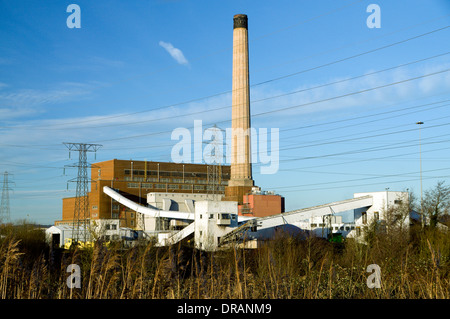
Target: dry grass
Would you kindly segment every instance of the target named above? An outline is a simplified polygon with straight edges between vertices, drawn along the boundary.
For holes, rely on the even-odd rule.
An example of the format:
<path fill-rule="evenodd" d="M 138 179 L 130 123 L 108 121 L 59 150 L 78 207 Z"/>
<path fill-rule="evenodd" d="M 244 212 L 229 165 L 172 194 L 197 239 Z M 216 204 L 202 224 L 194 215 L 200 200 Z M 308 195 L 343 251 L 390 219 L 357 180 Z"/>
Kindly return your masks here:
<path fill-rule="evenodd" d="M 254 250 L 232 249 L 207 253 L 179 244 L 172 247 L 158 248 L 147 242 L 133 248 L 123 249 L 118 245 L 107 248 L 100 244 L 91 249 L 58 252 L 52 251 L 42 242 L 43 237 L 39 234 L 30 239 L 29 232 L 13 231 L 0 239 L 0 298 L 5 299 L 62 299 L 71 298 L 98 299 L 121 298 L 125 299 L 164 298 L 178 299 L 185 298 L 249 298 L 275 299 L 284 298 L 391 298 L 395 299 L 434 298 L 448 299 L 450 295 L 450 235 L 434 230 L 419 230 L 413 240 L 407 240 L 403 234 L 389 235 L 385 234 L 372 236 L 369 245 L 362 245 L 349 240 L 344 244 L 333 244 L 318 238 L 301 239 L 282 235 Z M 65 270 L 70 263 L 81 266 L 81 288 L 69 289 L 65 283 L 69 274 Z M 370 274 L 365 271 L 368 264 L 378 264 L 381 269 L 381 288 L 368 289 L 366 282 Z"/>

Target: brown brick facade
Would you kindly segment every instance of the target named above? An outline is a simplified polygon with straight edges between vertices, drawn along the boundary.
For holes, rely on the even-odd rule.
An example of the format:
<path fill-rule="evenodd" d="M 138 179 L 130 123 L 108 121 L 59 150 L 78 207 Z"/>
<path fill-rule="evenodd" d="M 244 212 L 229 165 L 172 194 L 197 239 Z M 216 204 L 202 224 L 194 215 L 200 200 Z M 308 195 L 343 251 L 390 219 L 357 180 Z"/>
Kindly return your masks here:
<path fill-rule="evenodd" d="M 91 166 L 91 190 L 89 196 L 90 215 L 91 219 L 98 219 L 121 218 L 121 227 L 137 228 L 136 213 L 116 202 L 103 193 L 103 187 L 107 186 L 117 190 L 130 199 L 145 206 L 147 193 L 154 192 L 197 193 L 212 193 L 214 188 L 210 180 L 211 176 L 208 171 L 208 164 L 189 164 L 162 162 L 152 162 L 114 159 L 107 161 L 95 163 Z M 69 224 L 73 222 L 75 198 L 63 198 L 62 220 L 56 221 L 54 225 L 63 224 Z M 223 193 L 230 177 L 230 166 L 221 166 L 216 193 Z"/>

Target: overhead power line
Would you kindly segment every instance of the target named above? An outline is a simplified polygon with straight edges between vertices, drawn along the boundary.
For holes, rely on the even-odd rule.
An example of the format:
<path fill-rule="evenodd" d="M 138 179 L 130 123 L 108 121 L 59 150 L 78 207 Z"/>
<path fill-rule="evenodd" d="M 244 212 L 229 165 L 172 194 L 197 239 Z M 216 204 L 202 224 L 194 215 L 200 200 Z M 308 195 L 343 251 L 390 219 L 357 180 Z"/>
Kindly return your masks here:
<path fill-rule="evenodd" d="M 389 178 L 394 177 L 405 176 L 414 174 L 418 174 L 418 172 L 410 172 L 408 173 L 400 173 L 394 174 L 380 175 L 370 176 L 369 178 L 365 177 L 365 178 L 352 179 L 336 181 L 331 181 L 318 183 L 304 184 L 299 184 L 295 185 L 285 186 L 272 187 L 272 188 L 277 189 L 294 188 L 301 187 L 306 187 L 324 185 L 335 184 L 339 184 L 351 182 L 367 180 L 368 179 L 372 179 Z M 450 167 L 445 167 L 447 168 L 442 168 L 423 171 L 424 173 L 435 172 L 441 171 L 450 170 Z"/>
<path fill-rule="evenodd" d="M 286 93 L 255 100 L 251 100 L 251 104 L 257 103 L 288 96 L 301 93 L 307 92 L 313 90 L 347 82 L 385 72 L 433 59 L 444 56 L 450 54 L 450 52 L 447 52 L 440 54 L 429 57 L 406 63 L 384 69 L 341 80 L 330 82 L 324 84 L 311 87 L 303 89 L 293 91 Z M 209 109 L 195 112 L 184 113 L 165 117 L 161 118 L 137 121 L 132 121 L 125 123 L 118 123 L 102 125 L 88 126 L 83 128 L 95 128 L 114 127 L 135 125 L 166 120 L 171 120 L 175 118 L 178 118 L 190 116 L 198 114 L 203 114 L 207 112 L 213 112 L 233 107 L 230 105 Z M 47 127 L 42 130 L 54 130 L 56 129 Z M 61 130 L 63 128 L 57 128 L 56 130 Z M 66 126 L 63 130 L 67 130 Z"/>
<path fill-rule="evenodd" d="M 352 188 L 366 186 L 382 185 L 386 185 L 387 183 L 392 184 L 410 182 L 414 182 L 418 180 L 420 178 L 415 178 L 411 179 L 391 181 L 386 182 L 386 181 L 375 183 L 372 182 L 364 184 L 342 185 L 331 187 L 311 188 L 303 190 L 284 190 L 283 193 L 291 192 L 310 191 L 320 191 L 334 189 L 339 189 Z M 423 177 L 424 180 L 431 179 L 436 179 L 449 178 L 450 176 L 450 175 L 439 175 L 441 176 L 437 176 Z"/>
<path fill-rule="evenodd" d="M 446 26 L 422 34 L 399 41 L 351 56 L 340 59 L 314 67 L 302 70 L 292 73 L 253 84 L 249 87 L 254 87 L 291 77 L 301 74 L 333 65 L 388 48 L 420 38 L 449 28 L 450 26 Z M 118 118 L 150 112 L 156 111 L 194 102 L 215 97 L 222 95 L 231 93 L 232 90 L 222 92 L 203 97 L 193 99 L 173 104 L 158 107 L 147 110 L 103 117 L 99 119 L 73 122 L 69 122 L 57 124 L 49 124 L 40 126 L 38 125 L 28 125 L 12 126 L 15 127 L 30 127 L 48 129 L 57 126 L 65 126 L 64 129 L 67 129 L 67 125 L 101 121 Z M 183 116 L 193 115 L 208 112 L 215 111 L 231 107 L 232 106 L 225 106 L 199 112 L 187 113 Z M 407 65 L 424 61 L 428 59 L 439 57 L 440 55 L 404 64 L 396 67 L 406 66 Z M 395 67 L 372 73 L 373 74 L 388 71 L 386 70 L 397 68 Z M 364 75 L 353 78 L 355 79 L 366 75 Z M 441 54 L 443 55 L 448 54 L 448 52 Z M 137 124 L 135 122 L 130 124 Z M 339 81 L 333 84 L 341 82 Z"/>
<path fill-rule="evenodd" d="M 432 76 L 450 71 L 450 69 L 446 69 L 431 73 L 430 73 L 400 81 L 398 81 L 383 85 L 371 88 L 353 92 L 341 95 L 319 100 L 315 101 L 292 106 L 286 107 L 279 109 L 252 114 L 252 118 L 259 116 L 271 114 L 285 111 L 298 108 L 312 105 L 351 96 L 368 92 L 412 81 Z M 131 139 L 145 137 L 167 133 L 171 132 L 173 130 L 167 131 L 155 132 L 123 137 L 102 140 L 93 142 L 94 143 L 106 142 L 111 141 Z M 224 120 L 222 121 L 216 121 L 213 123 L 208 123 L 203 125 L 209 125 L 225 123 L 229 122 L 231 120 Z M 190 127 L 191 129 L 194 127 Z"/>

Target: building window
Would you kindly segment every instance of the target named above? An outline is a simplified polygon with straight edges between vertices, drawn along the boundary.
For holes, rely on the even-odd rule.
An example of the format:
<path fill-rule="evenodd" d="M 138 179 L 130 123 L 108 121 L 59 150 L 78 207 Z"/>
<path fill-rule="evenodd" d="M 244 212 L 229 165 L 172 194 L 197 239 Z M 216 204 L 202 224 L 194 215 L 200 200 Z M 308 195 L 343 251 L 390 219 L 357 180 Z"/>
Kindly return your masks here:
<path fill-rule="evenodd" d="M 127 183 L 127 187 L 130 188 L 139 188 L 139 183 Z"/>
<path fill-rule="evenodd" d="M 142 188 L 153 188 L 153 184 L 151 183 L 143 183 L 141 184 Z"/>
<path fill-rule="evenodd" d="M 168 189 L 179 189 L 179 185 L 174 184 L 170 184 L 169 186 L 168 184 Z"/>
<path fill-rule="evenodd" d="M 117 230 L 117 225 L 115 224 L 111 224 L 111 230 Z"/>
<path fill-rule="evenodd" d="M 181 185 L 181 189 L 186 190 L 191 190 L 192 188 L 192 186 L 190 185 Z"/>
<path fill-rule="evenodd" d="M 130 218 L 134 218 L 134 212 L 131 212 L 130 214 Z"/>
<path fill-rule="evenodd" d="M 400 205 L 402 202 L 402 200 L 394 200 L 394 204 Z"/>
<path fill-rule="evenodd" d="M 113 210 L 119 210 L 119 205 L 117 204 L 113 204 L 112 207 Z"/>
<path fill-rule="evenodd" d="M 92 208 L 93 210 L 97 210 L 98 208 L 98 206 L 97 205 L 93 205 Z"/>
<path fill-rule="evenodd" d="M 170 178 L 160 178 L 160 182 L 165 182 L 166 183 L 170 182 Z"/>
<path fill-rule="evenodd" d="M 362 215 L 362 222 L 363 224 L 367 224 L 367 212 L 363 212 Z"/>
<path fill-rule="evenodd" d="M 166 184 L 155 184 L 155 188 L 158 189 L 165 189 L 166 188 Z"/>
<path fill-rule="evenodd" d="M 379 220 L 379 213 L 377 210 L 375 213 L 374 211 L 374 216 L 375 220 Z"/>
<path fill-rule="evenodd" d="M 356 232 L 357 236 L 361 236 L 361 228 L 360 227 L 356 227 Z"/>
<path fill-rule="evenodd" d="M 205 189 L 204 186 L 198 185 L 194 185 L 194 190 L 204 190 Z"/>
<path fill-rule="evenodd" d="M 183 183 L 183 179 L 175 178 L 174 178 L 171 180 L 175 183 Z"/>
<path fill-rule="evenodd" d="M 315 223 L 311 223 L 311 228 L 316 227 L 317 227 L 317 224 Z"/>

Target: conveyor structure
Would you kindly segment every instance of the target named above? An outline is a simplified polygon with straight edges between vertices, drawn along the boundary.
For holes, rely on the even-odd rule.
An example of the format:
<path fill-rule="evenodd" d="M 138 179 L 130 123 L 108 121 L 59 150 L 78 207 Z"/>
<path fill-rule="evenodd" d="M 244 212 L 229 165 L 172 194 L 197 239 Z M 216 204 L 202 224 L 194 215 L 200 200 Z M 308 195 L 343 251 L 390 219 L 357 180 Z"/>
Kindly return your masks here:
<path fill-rule="evenodd" d="M 216 236 L 220 232 L 221 235 L 217 245 L 222 245 L 241 238 L 244 232 L 250 232 L 253 237 L 257 238 L 260 231 L 269 229 L 288 224 L 292 225 L 312 218 L 325 216 L 361 208 L 369 208 L 373 203 L 373 199 L 371 195 L 358 197 L 303 209 L 295 210 L 284 213 L 263 217 L 256 217 L 238 216 L 236 211 L 234 216 L 236 220 L 233 227 L 230 225 L 224 226 L 217 223 L 217 227 L 221 227 L 220 231 L 215 234 L 214 228 L 209 228 L 212 237 Z M 153 217 L 165 217 L 171 219 L 190 221 L 189 225 L 177 232 L 159 241 L 158 245 L 169 245 L 174 244 L 194 233 L 196 228 L 196 218 L 202 218 L 201 215 L 195 213 L 165 210 L 160 210 L 140 205 L 128 199 L 110 187 L 105 186 L 103 189 L 104 193 L 123 205 L 139 213 Z"/>

